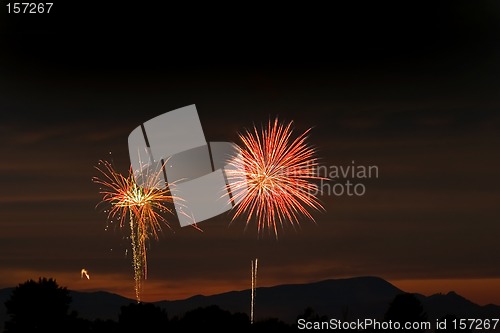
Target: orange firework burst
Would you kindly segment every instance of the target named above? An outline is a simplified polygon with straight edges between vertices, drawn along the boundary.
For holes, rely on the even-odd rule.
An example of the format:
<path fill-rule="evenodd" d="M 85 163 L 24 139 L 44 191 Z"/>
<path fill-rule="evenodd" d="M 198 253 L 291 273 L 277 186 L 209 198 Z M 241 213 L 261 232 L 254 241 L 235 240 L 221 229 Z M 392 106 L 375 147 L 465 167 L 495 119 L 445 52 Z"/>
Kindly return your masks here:
<path fill-rule="evenodd" d="M 136 299 L 140 302 L 140 294 L 142 290 L 142 281 L 147 278 L 147 244 L 150 238 L 158 239 L 158 235 L 161 230 L 162 224 L 169 226 L 166 219 L 160 214 L 165 212 L 172 213 L 171 209 L 167 207 L 165 203 L 174 201 L 169 191 L 161 185 L 162 179 L 160 173 L 146 174 L 143 178 L 147 182 L 143 188 L 136 183 L 131 167 L 127 176 L 117 173 L 110 162 L 100 161 L 96 168 L 100 173 L 102 178 L 94 177 L 93 181 L 101 186 L 100 193 L 103 197 L 101 203 L 109 203 L 108 221 L 116 220 L 120 222 L 120 228 L 124 226 L 128 216 L 130 231 L 130 237 L 132 248 Z"/>
<path fill-rule="evenodd" d="M 228 163 L 230 167 L 227 171 L 228 181 L 235 195 L 231 198 L 235 202 L 233 220 L 242 215 L 246 215 L 247 226 L 252 218 L 256 217 L 259 235 L 263 229 L 273 230 L 276 237 L 278 237 L 278 225 L 283 226 L 286 221 L 293 226 L 299 225 L 299 215 L 315 221 L 308 209 L 320 210 L 324 208 L 315 195 L 318 189 L 312 181 L 316 179 L 324 179 L 315 172 L 319 162 L 315 156 L 315 149 L 306 142 L 310 128 L 293 140 L 292 121 L 285 125 L 278 122 L 277 117 L 273 123 L 270 119 L 268 125 L 259 132 L 254 125 L 253 131 L 247 131 L 239 136 L 242 143 L 239 154 L 231 159 Z"/>

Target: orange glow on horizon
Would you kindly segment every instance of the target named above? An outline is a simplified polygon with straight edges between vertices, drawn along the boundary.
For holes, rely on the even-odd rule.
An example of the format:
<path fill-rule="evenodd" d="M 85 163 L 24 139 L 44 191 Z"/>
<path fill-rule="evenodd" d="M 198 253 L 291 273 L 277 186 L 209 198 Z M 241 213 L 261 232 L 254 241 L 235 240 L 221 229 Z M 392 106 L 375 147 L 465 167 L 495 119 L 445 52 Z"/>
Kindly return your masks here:
<path fill-rule="evenodd" d="M 388 280 L 389 283 L 406 292 L 418 293 L 427 296 L 435 294 L 446 294 L 452 291 L 476 304 L 481 305 L 493 304 L 500 305 L 500 278 L 479 278 L 475 279 L 430 279 L 420 280 L 416 279 L 398 280 Z M 164 300 L 176 300 L 185 299 L 197 295 L 212 295 L 226 292 L 250 289 L 251 287 L 249 280 L 194 280 L 175 282 L 177 281 L 160 281 L 152 279 L 146 282 L 147 286 L 143 295 L 143 302 L 152 302 Z M 117 284 L 116 276 L 106 283 L 103 279 L 101 284 L 108 286 L 105 290 L 111 292 L 133 299 L 134 295 L 130 288 L 130 283 L 125 276 L 122 280 L 124 283 Z M 308 281 L 301 282 L 297 281 L 282 281 L 266 279 L 265 283 L 259 283 L 259 287 L 269 287 L 284 284 L 298 284 L 312 282 Z"/>
<path fill-rule="evenodd" d="M 386 279 L 389 283 L 406 292 L 418 293 L 428 296 L 439 293 L 444 294 L 453 291 L 465 298 L 479 305 L 495 304 L 500 306 L 500 278 L 477 278 L 473 279 Z M 130 280 L 129 274 L 93 274 L 92 280 L 81 279 L 80 270 L 73 272 L 60 272 L 56 274 L 38 271 L 19 271 L 12 278 L 16 280 L 0 279 L 0 288 L 14 287 L 30 279 L 37 279 L 41 277 L 53 277 L 59 285 L 68 289 L 82 292 L 105 291 L 123 296 L 134 300 L 136 296 L 132 287 L 134 282 Z M 196 279 L 173 281 L 175 280 L 159 280 L 151 278 L 145 281 L 146 287 L 142 296 L 142 302 L 152 302 L 166 300 L 181 300 L 197 295 L 212 295 L 230 291 L 247 290 L 251 288 L 251 279 Z M 284 284 L 300 284 L 314 281 L 309 281 L 274 279 L 267 277 L 259 282 L 259 287 L 269 287 Z"/>

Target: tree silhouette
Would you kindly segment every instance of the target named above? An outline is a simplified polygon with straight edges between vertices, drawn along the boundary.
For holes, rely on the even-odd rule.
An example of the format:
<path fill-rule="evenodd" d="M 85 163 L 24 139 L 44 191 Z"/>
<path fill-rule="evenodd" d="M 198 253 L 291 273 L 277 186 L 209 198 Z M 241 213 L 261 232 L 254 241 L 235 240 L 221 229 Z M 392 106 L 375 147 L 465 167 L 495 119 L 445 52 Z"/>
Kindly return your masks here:
<path fill-rule="evenodd" d="M 320 316 L 313 308 L 309 306 L 310 307 L 306 307 L 303 313 L 297 316 L 295 323 L 291 326 L 296 330 L 298 330 L 298 323 L 300 319 L 304 319 L 309 322 L 320 322 L 327 321 L 329 320 L 328 316 L 324 315 Z"/>
<path fill-rule="evenodd" d="M 132 303 L 126 306 L 122 306 L 119 316 L 118 322 L 121 332 L 152 332 L 158 330 L 158 329 L 162 331 L 166 328 L 169 322 L 167 313 L 161 308 L 150 303 Z"/>
<path fill-rule="evenodd" d="M 269 319 L 265 319 L 254 322 L 254 323 L 251 327 L 252 331 L 259 332 L 286 332 L 293 331 L 293 328 L 289 325 L 282 321 L 276 318 L 267 318 Z"/>
<path fill-rule="evenodd" d="M 72 317 L 68 313 L 71 297 L 67 289 L 59 286 L 54 279 L 39 278 L 38 282 L 31 279 L 17 286 L 12 292 L 11 296 L 5 303 L 7 314 L 11 316 L 5 323 L 5 333 L 61 331 L 68 329 Z"/>
<path fill-rule="evenodd" d="M 219 331 L 222 330 L 243 332 L 248 330 L 250 326 L 250 321 L 248 315 L 241 313 L 232 313 L 226 310 L 224 310 L 215 305 L 204 307 L 202 307 L 186 312 L 182 318 L 176 323 L 176 328 L 181 328 L 186 331 L 211 330 Z"/>
<path fill-rule="evenodd" d="M 385 321 L 399 322 L 402 328 L 406 323 L 413 322 L 422 322 L 427 320 L 427 315 L 424 311 L 423 307 L 421 303 L 414 294 L 407 293 L 397 295 L 391 303 L 384 317 Z M 420 332 L 423 330 L 404 330 L 410 332 Z"/>
<path fill-rule="evenodd" d="M 305 307 L 304 313 L 298 316 L 297 319 L 305 319 L 309 321 L 327 321 L 329 320 L 328 316 L 324 315 L 321 316 L 318 314 L 316 312 L 312 307 L 307 307 L 306 309 Z"/>
<path fill-rule="evenodd" d="M 119 325 L 116 321 L 109 319 L 105 320 L 101 319 L 96 319 L 92 322 L 91 327 L 91 332 L 100 333 L 116 333 L 121 332 L 120 329 Z"/>

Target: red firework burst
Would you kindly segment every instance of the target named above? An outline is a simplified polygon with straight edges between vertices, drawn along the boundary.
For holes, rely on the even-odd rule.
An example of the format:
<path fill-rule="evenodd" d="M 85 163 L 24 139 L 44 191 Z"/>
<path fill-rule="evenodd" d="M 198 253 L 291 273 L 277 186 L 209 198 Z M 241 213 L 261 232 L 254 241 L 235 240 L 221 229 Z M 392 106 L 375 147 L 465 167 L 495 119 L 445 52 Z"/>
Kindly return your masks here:
<path fill-rule="evenodd" d="M 262 127 L 260 132 L 254 125 L 253 131 L 247 131 L 239 135 L 241 142 L 239 154 L 231 159 L 228 163 L 230 167 L 227 171 L 228 182 L 234 194 L 232 198 L 233 202 L 238 203 L 234 207 L 233 221 L 239 216 L 246 215 L 246 224 L 249 224 L 252 218 L 256 217 L 259 235 L 264 229 L 273 230 L 276 237 L 278 237 L 278 225 L 283 227 L 286 222 L 294 226 L 299 225 L 299 216 L 315 221 L 309 210 L 320 210 L 324 209 L 322 205 L 316 196 L 317 188 L 312 180 L 324 178 L 318 176 L 316 170 L 318 162 L 315 149 L 307 143 L 309 129 L 294 139 L 292 137 L 293 132 L 292 123 L 281 124 L 276 117 L 273 123 L 270 119 L 266 128 Z"/>

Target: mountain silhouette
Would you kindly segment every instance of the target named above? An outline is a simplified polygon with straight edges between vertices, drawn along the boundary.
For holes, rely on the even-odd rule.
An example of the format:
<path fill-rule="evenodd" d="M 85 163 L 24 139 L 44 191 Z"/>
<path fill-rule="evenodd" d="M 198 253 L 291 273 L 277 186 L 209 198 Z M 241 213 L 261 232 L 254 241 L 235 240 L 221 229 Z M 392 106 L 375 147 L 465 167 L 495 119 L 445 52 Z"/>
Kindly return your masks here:
<path fill-rule="evenodd" d="M 379 277 L 358 277 L 356 278 L 328 280 L 306 284 L 300 284 L 280 285 L 272 287 L 256 288 L 255 319 L 277 318 L 290 323 L 296 320 L 297 315 L 302 313 L 307 306 L 313 308 L 317 313 L 340 318 L 347 309 L 350 318 L 359 318 L 369 314 L 376 317 L 382 316 L 390 301 L 398 294 L 404 292 Z M 224 309 L 236 312 L 248 312 L 250 308 L 250 290 L 228 292 L 211 296 L 195 296 L 184 300 L 174 301 L 161 301 L 156 304 L 165 309 L 170 315 L 179 315 L 198 306 L 206 306 L 215 304 Z"/>
<path fill-rule="evenodd" d="M 261 287 L 256 289 L 255 308 L 255 320 L 263 320 L 269 318 L 277 318 L 289 324 L 295 323 L 297 316 L 303 313 L 306 308 L 312 308 L 319 315 L 346 320 L 351 320 L 369 318 L 381 320 L 389 305 L 396 295 L 406 293 L 379 277 L 356 277 L 343 279 L 331 279 L 312 283 L 279 285 L 271 287 Z M 500 318 L 500 306 L 492 305 L 480 306 L 453 292 L 445 294 L 437 294 L 429 296 L 415 294 L 422 304 L 430 321 L 448 314 L 452 314 L 460 318 Z M 152 302 L 156 305 L 166 310 L 170 318 L 177 316 L 181 316 L 186 312 L 201 307 L 216 305 L 225 310 L 232 312 L 238 312 L 249 313 L 251 294 L 249 290 L 234 291 L 208 296 L 199 295 L 181 300 Z M 121 307 L 136 301 L 112 293 L 104 292 L 89 292 L 69 291 L 72 297 L 71 310 L 75 310 L 81 318 L 90 319 L 117 320 Z M 0 328 L 7 318 L 4 302 L 9 298 L 13 288 L 0 289 Z"/>

